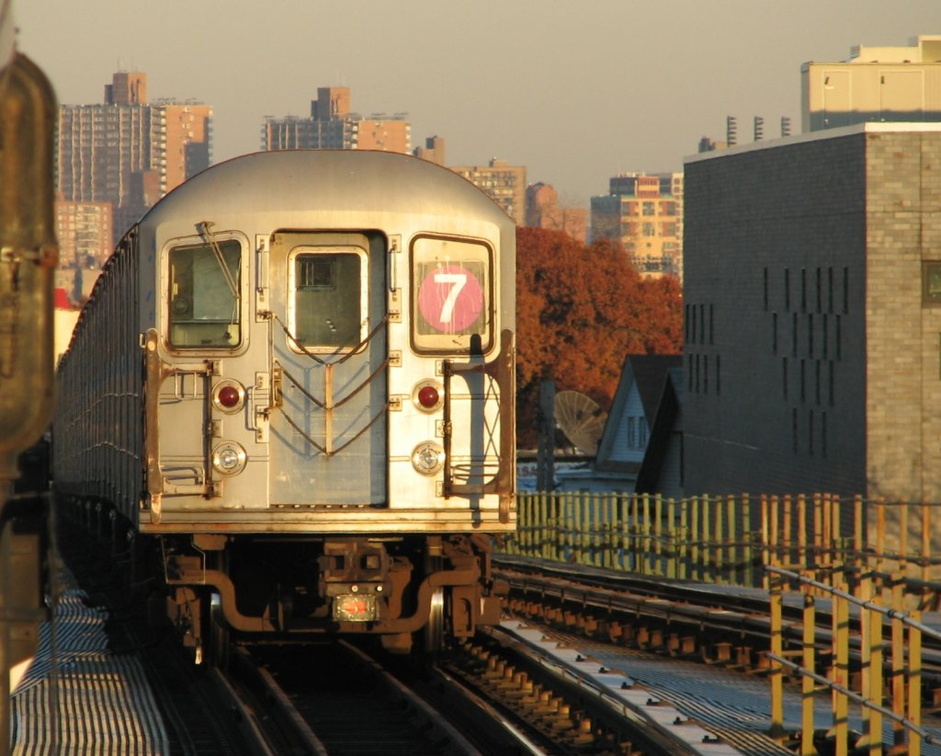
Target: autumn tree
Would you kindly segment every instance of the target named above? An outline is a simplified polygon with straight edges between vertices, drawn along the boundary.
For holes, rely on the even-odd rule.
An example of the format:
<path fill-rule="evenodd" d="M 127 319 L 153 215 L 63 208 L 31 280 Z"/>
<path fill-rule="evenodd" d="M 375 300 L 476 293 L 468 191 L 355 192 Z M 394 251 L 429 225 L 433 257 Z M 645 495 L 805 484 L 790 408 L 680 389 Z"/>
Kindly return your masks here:
<path fill-rule="evenodd" d="M 555 379 L 558 388 L 585 392 L 607 409 L 616 389 L 626 354 L 678 354 L 682 347 L 682 309 L 680 284 L 673 276 L 642 280 L 619 243 L 603 239 L 587 246 L 558 231 L 523 227 L 517 230 L 517 299 L 519 422 L 520 441 L 527 445 L 534 442 L 534 411 L 538 401 L 540 383 L 545 379 Z"/>

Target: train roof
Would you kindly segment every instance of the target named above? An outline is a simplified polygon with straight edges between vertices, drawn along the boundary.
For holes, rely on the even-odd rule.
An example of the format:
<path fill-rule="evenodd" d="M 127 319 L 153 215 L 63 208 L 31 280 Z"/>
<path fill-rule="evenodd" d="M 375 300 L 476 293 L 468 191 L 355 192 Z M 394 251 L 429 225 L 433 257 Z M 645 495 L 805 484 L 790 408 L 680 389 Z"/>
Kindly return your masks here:
<path fill-rule="evenodd" d="M 419 158 L 392 152 L 353 150 L 285 150 L 248 154 L 214 165 L 181 184 L 155 205 L 143 218 L 142 224 L 158 224 L 178 217 L 189 208 L 215 219 L 245 212 L 263 213 L 270 212 L 289 217 L 293 212 L 367 212 L 380 206 L 385 213 L 424 214 L 443 216 L 471 213 L 502 226 L 514 222 L 486 194 L 468 180 L 446 168 Z"/>

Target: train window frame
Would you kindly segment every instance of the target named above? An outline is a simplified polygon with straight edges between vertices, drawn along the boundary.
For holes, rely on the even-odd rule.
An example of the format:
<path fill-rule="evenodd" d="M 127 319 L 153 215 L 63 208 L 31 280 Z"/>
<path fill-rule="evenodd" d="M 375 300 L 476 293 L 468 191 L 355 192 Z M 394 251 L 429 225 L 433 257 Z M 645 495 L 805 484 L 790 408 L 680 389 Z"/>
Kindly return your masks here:
<path fill-rule="evenodd" d="M 409 245 L 410 295 L 410 339 L 412 350 L 419 354 L 451 354 L 468 355 L 487 354 L 494 348 L 496 311 L 494 271 L 495 257 L 493 245 L 485 239 L 423 233 L 414 236 Z M 450 332 L 440 327 L 440 323 L 451 319 L 458 308 L 464 307 L 464 319 L 471 316 L 477 291 L 482 299 L 478 313 L 468 325 Z M 437 326 L 427 318 L 430 300 L 442 306 Z M 443 271 L 445 280 L 439 288 L 434 277 L 436 267 Z M 428 244 L 439 245 L 437 254 L 432 247 L 423 248 Z M 483 327 L 474 328 L 479 321 Z M 430 296 L 433 288 L 436 295 Z"/>
<path fill-rule="evenodd" d="M 369 255 L 368 250 L 356 244 L 339 244 L 319 245 L 303 244 L 292 248 L 288 253 L 287 260 L 288 279 L 287 314 L 290 336 L 287 340 L 289 348 L 296 353 L 310 352 L 316 354 L 346 354 L 361 347 L 368 334 L 369 322 Z M 329 258 L 336 258 L 340 256 L 355 256 L 359 264 L 359 300 L 358 304 L 359 324 L 355 340 L 344 342 L 308 343 L 299 331 L 298 318 L 298 292 L 325 293 L 336 291 L 335 285 L 322 281 L 300 288 L 298 282 L 298 261 L 305 256 Z M 337 275 L 336 265 L 337 261 L 333 259 L 333 275 Z M 340 296 L 345 293 L 341 289 Z"/>
<path fill-rule="evenodd" d="M 228 326 L 235 326 L 234 336 L 229 343 L 222 343 L 221 340 L 201 343 L 186 343 L 186 339 L 175 336 L 186 331 L 175 330 L 181 323 L 174 315 L 173 269 L 175 253 L 188 249 L 211 248 L 205 237 L 201 235 L 172 238 L 162 245 L 161 262 L 162 298 L 163 313 L 162 317 L 165 345 L 169 352 L 176 354 L 190 353 L 197 351 L 212 354 L 239 354 L 247 348 L 246 307 L 245 287 L 248 274 L 247 265 L 249 256 L 245 253 L 249 248 L 247 239 L 244 235 L 234 231 L 212 233 L 212 241 L 222 249 L 234 243 L 237 247 L 238 261 L 236 267 L 234 314 L 236 319 L 228 322 Z M 190 326 L 200 320 L 214 324 L 224 322 L 224 318 L 194 319 Z M 227 327 L 226 332 L 231 334 L 232 330 Z"/>

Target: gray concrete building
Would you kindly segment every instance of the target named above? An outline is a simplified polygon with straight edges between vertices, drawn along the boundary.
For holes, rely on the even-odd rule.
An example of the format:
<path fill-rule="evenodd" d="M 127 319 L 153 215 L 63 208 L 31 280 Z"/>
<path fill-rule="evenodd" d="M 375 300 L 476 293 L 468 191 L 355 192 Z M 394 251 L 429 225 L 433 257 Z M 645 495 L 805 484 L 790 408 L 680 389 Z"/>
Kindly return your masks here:
<path fill-rule="evenodd" d="M 685 218 L 684 481 L 687 494 L 824 492 L 911 501 L 941 501 L 941 123 L 868 123 L 692 156 L 685 164 Z"/>

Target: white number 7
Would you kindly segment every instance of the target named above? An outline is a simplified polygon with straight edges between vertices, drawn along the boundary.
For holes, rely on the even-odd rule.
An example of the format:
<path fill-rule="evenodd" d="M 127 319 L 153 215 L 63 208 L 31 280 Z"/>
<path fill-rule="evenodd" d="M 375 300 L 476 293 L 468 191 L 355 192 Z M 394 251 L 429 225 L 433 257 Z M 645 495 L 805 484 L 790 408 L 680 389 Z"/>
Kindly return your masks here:
<path fill-rule="evenodd" d="M 448 284 L 452 285 L 448 292 L 442 307 L 439 319 L 441 323 L 451 323 L 456 302 L 459 294 L 467 282 L 467 273 L 436 273 L 434 276 L 434 283 Z"/>

